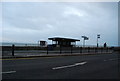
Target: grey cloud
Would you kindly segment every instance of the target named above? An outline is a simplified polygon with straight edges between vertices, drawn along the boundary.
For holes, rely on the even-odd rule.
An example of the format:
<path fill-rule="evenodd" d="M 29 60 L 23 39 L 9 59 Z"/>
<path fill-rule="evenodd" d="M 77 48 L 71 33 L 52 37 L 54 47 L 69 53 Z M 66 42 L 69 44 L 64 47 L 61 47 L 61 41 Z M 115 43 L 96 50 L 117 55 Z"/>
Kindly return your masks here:
<path fill-rule="evenodd" d="M 85 35 L 89 36 L 91 40 L 87 42 L 89 43 L 87 44 L 95 44 L 96 42 L 96 34 L 99 33 L 102 35 L 103 40 L 101 40 L 101 43 L 105 42 L 103 41 L 107 41 L 111 44 L 116 41 L 116 37 L 115 37 L 117 29 L 117 25 L 116 27 L 117 21 L 117 3 L 44 3 L 40 2 L 42 3 L 4 3 L 3 8 L 3 14 L 4 12 L 3 19 L 3 26 L 5 27 L 3 31 L 4 31 L 4 37 L 7 38 L 12 36 L 12 34 L 10 35 L 7 33 L 5 32 L 10 32 L 18 30 L 25 30 L 21 32 L 23 33 L 18 32 L 17 35 L 21 36 L 25 33 L 27 34 L 22 38 L 27 38 L 28 36 L 29 40 L 36 42 L 34 41 L 36 40 L 37 41 L 39 39 L 46 39 L 49 37 L 58 36 L 71 37 L 76 38 L 80 38 L 81 35 Z M 14 28 L 14 30 L 9 30 L 10 28 L 8 27 Z M 16 40 L 17 38 L 17 36 L 13 38 L 12 39 Z M 30 31 L 34 33 L 27 32 L 25 31 Z M 33 35 L 33 36 L 31 39 L 30 36 Z M 110 35 L 111 35 L 111 37 L 107 37 Z M 108 32 L 111 31 L 113 32 Z"/>

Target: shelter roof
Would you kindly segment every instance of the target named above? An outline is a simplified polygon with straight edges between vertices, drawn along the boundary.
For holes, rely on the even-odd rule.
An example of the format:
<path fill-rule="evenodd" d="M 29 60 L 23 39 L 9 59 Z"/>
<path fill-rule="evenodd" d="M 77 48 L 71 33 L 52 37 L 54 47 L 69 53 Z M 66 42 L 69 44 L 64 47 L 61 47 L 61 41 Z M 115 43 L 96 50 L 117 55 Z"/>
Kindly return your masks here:
<path fill-rule="evenodd" d="M 58 37 L 54 37 L 52 38 L 48 38 L 49 40 L 58 41 L 72 41 L 70 42 L 81 41 L 79 39 L 75 39 L 67 38 Z"/>

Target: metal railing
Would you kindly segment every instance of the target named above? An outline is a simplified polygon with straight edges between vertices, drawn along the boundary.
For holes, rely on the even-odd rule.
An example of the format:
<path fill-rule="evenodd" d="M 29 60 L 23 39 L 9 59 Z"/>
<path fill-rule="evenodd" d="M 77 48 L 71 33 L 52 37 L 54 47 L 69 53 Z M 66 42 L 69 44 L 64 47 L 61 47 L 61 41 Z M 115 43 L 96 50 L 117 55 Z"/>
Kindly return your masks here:
<path fill-rule="evenodd" d="M 2 56 L 10 55 L 8 56 L 22 55 L 26 56 L 27 54 L 27 56 L 31 55 L 35 56 L 33 55 L 38 55 L 53 54 L 77 54 L 92 53 L 104 53 L 113 52 L 113 49 L 110 47 L 83 47 L 79 46 L 75 47 L 51 47 L 45 46 L 47 47 L 33 46 L 17 46 L 14 45 L 10 46 L 3 46 L 2 49 Z"/>

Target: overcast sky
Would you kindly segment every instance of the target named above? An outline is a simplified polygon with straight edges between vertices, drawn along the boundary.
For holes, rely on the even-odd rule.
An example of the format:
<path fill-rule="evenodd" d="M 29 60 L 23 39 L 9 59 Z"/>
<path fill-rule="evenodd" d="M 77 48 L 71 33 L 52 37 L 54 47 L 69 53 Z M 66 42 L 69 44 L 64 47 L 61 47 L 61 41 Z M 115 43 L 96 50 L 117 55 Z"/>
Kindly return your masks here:
<path fill-rule="evenodd" d="M 39 39 L 40 40 L 45 40 L 49 43 L 51 43 L 51 41 L 48 41 L 48 38 L 51 37 L 66 37 L 79 39 L 82 40 L 76 44 L 81 45 L 83 44 L 83 39 L 80 37 L 84 35 L 89 37 L 89 40 L 86 41 L 86 44 L 89 45 L 96 45 L 97 38 L 97 34 L 99 34 L 101 35 L 99 41 L 100 45 L 104 45 L 103 44 L 105 41 L 108 45 L 113 46 L 118 44 L 118 3 L 116 2 L 69 2 L 22 2 L 7 2 L 2 4 L 2 30 L 3 34 L 2 41 L 5 42 L 10 42 L 29 43 L 37 43 Z"/>

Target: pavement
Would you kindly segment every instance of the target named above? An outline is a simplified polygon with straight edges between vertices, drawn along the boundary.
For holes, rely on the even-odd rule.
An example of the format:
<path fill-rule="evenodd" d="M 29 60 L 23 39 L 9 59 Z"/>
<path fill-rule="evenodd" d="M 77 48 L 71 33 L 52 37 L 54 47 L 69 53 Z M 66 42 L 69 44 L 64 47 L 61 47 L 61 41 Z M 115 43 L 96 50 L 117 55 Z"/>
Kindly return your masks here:
<path fill-rule="evenodd" d="M 12 80 L 10 79 L 14 79 L 17 81 L 17 79 L 120 79 L 120 75 L 119 70 L 120 72 L 119 61 L 120 61 L 117 53 L 105 53 L 103 54 L 89 54 L 77 55 L 77 54 L 73 56 L 67 56 L 67 57 L 63 55 L 62 56 L 46 57 L 38 57 L 20 58 L 9 58 L 1 59 L 2 61 L 2 72 L 1 72 L 3 80 L 5 79 Z M 71 53 L 70 55 L 72 55 Z"/>

